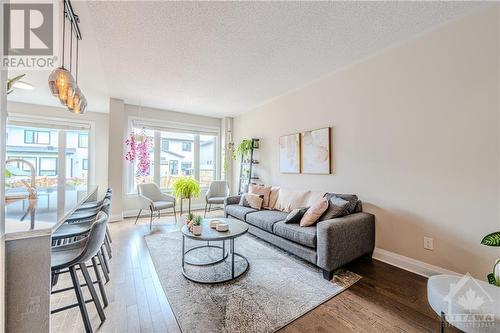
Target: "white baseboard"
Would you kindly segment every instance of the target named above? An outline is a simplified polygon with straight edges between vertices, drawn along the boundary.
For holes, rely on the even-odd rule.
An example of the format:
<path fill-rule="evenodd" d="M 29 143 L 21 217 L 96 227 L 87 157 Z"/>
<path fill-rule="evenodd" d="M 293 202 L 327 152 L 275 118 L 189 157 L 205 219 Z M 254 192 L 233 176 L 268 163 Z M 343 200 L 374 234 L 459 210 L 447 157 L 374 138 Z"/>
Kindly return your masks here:
<path fill-rule="evenodd" d="M 392 252 L 379 248 L 375 248 L 373 258 L 386 263 L 400 268 L 425 277 L 429 277 L 435 275 L 443 274 L 456 275 L 461 275 L 459 273 L 445 269 L 441 267 L 433 265 L 408 257 Z"/>

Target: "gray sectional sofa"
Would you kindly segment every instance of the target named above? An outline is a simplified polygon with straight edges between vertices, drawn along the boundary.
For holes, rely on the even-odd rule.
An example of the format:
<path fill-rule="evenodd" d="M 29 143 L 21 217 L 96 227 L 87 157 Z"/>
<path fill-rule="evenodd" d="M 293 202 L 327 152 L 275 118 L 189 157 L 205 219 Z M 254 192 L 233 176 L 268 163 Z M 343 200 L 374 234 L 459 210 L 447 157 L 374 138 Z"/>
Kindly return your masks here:
<path fill-rule="evenodd" d="M 371 256 L 374 250 L 375 238 L 375 220 L 374 215 L 362 212 L 362 204 L 359 200 L 353 213 L 339 218 L 321 221 L 310 227 L 300 227 L 299 224 L 283 223 L 288 213 L 275 210 L 257 210 L 239 205 L 240 196 L 230 196 L 225 199 L 224 208 L 225 216 L 235 218 L 248 223 L 250 233 L 301 258 L 314 264 L 323 269 L 323 277 L 328 280 L 332 279 L 334 271 L 353 260 L 363 256 Z M 353 195 L 343 194 L 334 194 L 345 199 Z"/>

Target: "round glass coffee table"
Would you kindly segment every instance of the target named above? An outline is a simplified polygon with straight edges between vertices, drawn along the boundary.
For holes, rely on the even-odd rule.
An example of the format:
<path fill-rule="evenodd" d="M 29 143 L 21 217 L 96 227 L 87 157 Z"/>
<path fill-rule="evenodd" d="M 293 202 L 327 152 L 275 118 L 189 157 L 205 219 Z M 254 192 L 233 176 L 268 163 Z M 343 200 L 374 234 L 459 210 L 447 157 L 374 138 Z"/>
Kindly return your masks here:
<path fill-rule="evenodd" d="M 248 225 L 244 222 L 235 219 L 221 218 L 215 218 L 213 219 L 203 219 L 202 224 L 202 234 L 197 236 L 192 234 L 188 229 L 187 225 L 184 225 L 181 230 L 182 234 L 182 273 L 187 279 L 198 283 L 213 284 L 227 282 L 235 279 L 243 275 L 249 268 L 249 261 L 242 255 L 234 251 L 234 239 L 241 236 L 248 232 Z M 213 250 L 221 252 L 215 259 L 200 261 L 189 260 L 186 256 L 201 256 L 205 254 L 204 252 Z M 229 224 L 229 230 L 224 232 L 220 232 L 214 229 L 210 228 L 210 221 L 216 220 Z M 207 272 L 203 272 L 204 278 L 198 277 L 186 270 L 186 265 L 196 266 L 199 271 L 204 269 L 203 266 L 207 267 Z M 186 238 L 207 243 L 201 245 L 192 247 L 186 250 Z M 228 269 L 217 273 L 215 269 L 210 270 L 207 266 L 214 266 L 217 265 L 229 265 Z M 235 257 L 238 258 L 239 263 L 235 268 Z M 226 240 L 229 240 L 229 250 L 226 249 Z M 222 242 L 222 246 L 213 244 L 213 242 Z"/>

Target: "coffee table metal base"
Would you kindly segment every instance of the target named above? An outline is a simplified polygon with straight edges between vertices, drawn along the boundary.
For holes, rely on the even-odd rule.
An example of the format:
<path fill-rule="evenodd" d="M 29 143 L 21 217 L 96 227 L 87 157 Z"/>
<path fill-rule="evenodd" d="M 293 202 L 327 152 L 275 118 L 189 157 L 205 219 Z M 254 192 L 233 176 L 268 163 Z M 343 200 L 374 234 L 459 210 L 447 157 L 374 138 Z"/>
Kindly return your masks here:
<path fill-rule="evenodd" d="M 182 241 L 182 265 L 181 270 L 184 277 L 193 282 L 204 284 L 214 284 L 228 282 L 236 279 L 244 274 L 248 271 L 250 265 L 247 259 L 242 255 L 234 251 L 234 239 L 230 239 L 230 250 L 228 251 L 225 250 L 225 241 L 223 241 L 223 246 L 212 245 L 208 243 L 205 245 L 197 246 L 185 251 L 185 238 L 183 234 Z M 230 255 L 231 265 L 231 273 L 229 277 L 220 279 L 204 280 L 198 279 L 187 273 L 185 269 L 185 265 L 198 266 L 210 266 L 222 263 L 229 257 Z M 185 255 L 190 252 L 194 250 L 204 249 L 202 248 L 218 248 L 222 250 L 222 255 L 221 259 L 216 260 L 209 262 L 204 262 L 200 263 L 196 262 L 188 261 L 185 259 Z M 244 266 L 241 272 L 235 272 L 235 257 L 241 258 L 244 262 Z"/>

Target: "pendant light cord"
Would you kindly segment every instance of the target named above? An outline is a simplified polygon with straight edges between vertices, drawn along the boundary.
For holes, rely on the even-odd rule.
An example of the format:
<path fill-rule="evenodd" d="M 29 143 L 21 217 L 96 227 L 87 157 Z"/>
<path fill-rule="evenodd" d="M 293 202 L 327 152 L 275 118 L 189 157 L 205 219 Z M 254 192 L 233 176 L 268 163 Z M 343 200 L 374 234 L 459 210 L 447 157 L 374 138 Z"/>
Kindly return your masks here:
<path fill-rule="evenodd" d="M 64 69 L 65 59 L 65 35 L 66 17 L 66 9 L 64 4 L 63 13 L 63 33 L 62 50 L 62 66 Z"/>
<path fill-rule="evenodd" d="M 78 63 L 79 59 L 79 41 L 77 37 L 76 44 L 76 76 L 75 74 L 76 78 L 76 83 L 78 83 L 78 77 L 79 61 Z"/>
<path fill-rule="evenodd" d="M 72 49 L 73 33 L 73 24 L 71 24 L 71 28 L 70 45 L 70 64 L 69 68 L 71 73 L 72 69 L 72 59 L 73 61 L 72 55 L 72 51 L 73 47 Z M 71 20 L 70 23 L 72 23 Z"/>

